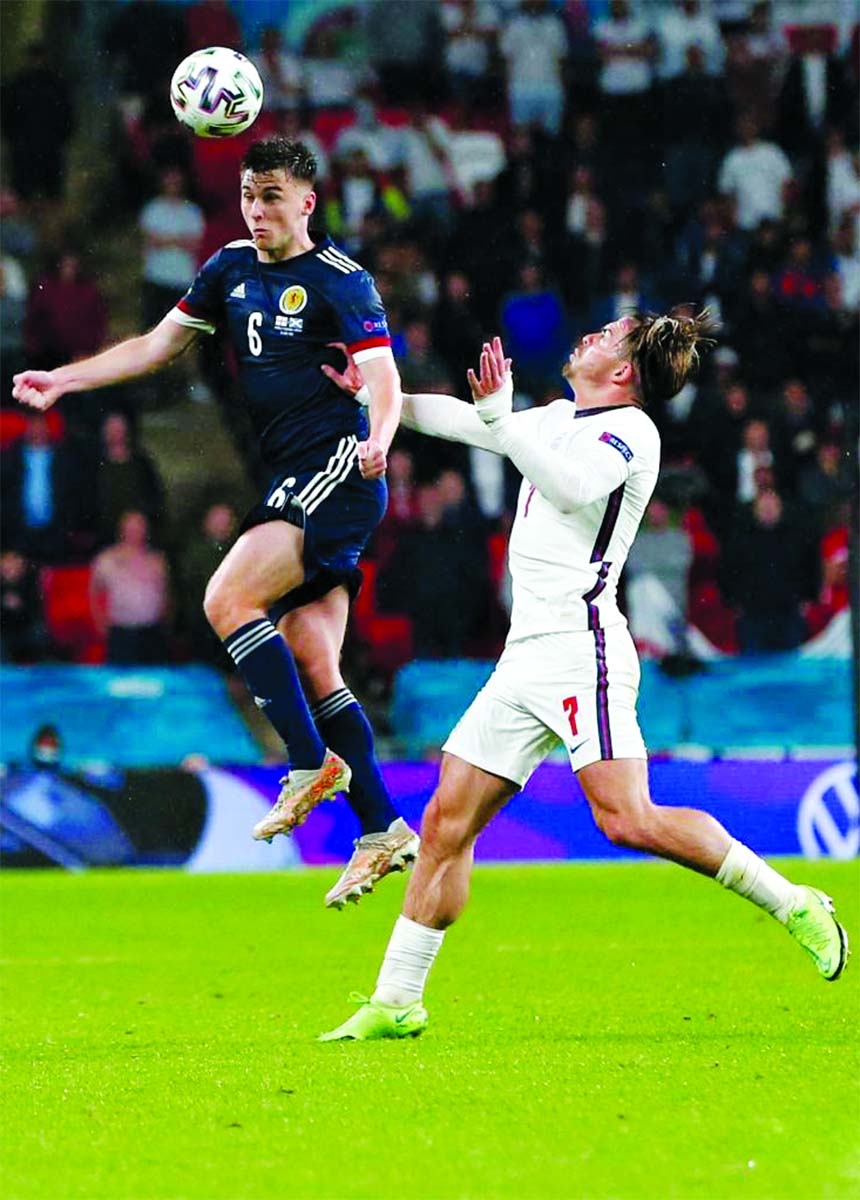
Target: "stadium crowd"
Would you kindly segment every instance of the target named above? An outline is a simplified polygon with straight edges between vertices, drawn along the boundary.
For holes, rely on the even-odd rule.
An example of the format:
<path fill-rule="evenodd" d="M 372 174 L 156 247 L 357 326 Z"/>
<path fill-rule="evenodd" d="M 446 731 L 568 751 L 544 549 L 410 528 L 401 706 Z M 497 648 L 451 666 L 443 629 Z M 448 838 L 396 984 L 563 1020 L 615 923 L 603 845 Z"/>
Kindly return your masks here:
<path fill-rule="evenodd" d="M 514 363 L 518 407 L 540 405 L 565 393 L 559 370 L 575 338 L 632 310 L 684 304 L 713 313 L 720 339 L 698 378 L 654 415 L 663 439 L 663 472 L 623 581 L 631 628 L 642 653 L 670 660 L 791 649 L 821 632 L 848 603 L 848 522 L 856 474 L 860 225 L 858 98 L 860 34 L 849 4 L 737 0 L 442 0 L 376 0 L 320 10 L 299 43 L 260 6 L 212 0 L 186 5 L 130 0 L 101 23 L 102 50 L 113 69 L 112 212 L 86 242 L 136 231 L 142 251 L 139 325 L 149 327 L 179 298 L 208 254 L 243 231 L 237 205 L 237 164 L 249 141 L 276 130 L 303 138 L 319 157 L 317 224 L 373 273 L 387 309 L 404 391 L 466 394 L 465 375 L 485 337 L 499 332 Z M 28 662 L 65 654 L 121 662 L 205 660 L 225 665 L 200 610 L 203 584 L 236 530 L 236 507 L 214 487 L 180 529 L 166 519 L 165 480 L 138 438 L 139 396 L 131 389 L 71 397 L 48 416 L 10 408 L 11 376 L 24 365 L 51 368 L 109 342 L 109 308 L 83 251 L 66 236 L 66 150 L 75 133 L 76 94 L 64 81 L 57 52 L 39 43 L 3 87 L 7 173 L 0 289 L 2 340 L 2 649 L 7 660 Z M 410 657 L 494 655 L 503 641 L 509 599 L 503 552 L 519 480 L 508 464 L 489 454 L 400 432 L 389 460 L 390 509 L 371 545 L 352 636 L 372 672 L 384 678 Z M 216 44 L 243 49 L 262 70 L 267 104 L 252 131 L 228 142 L 195 141 L 171 116 L 167 88 L 172 67 L 191 49 Z M 253 479 L 260 471 L 234 400 L 235 374 L 215 345 L 190 367 L 186 383 L 214 399 L 212 419 L 225 421 Z M 93 644 L 56 636 L 70 582 L 50 588 L 59 568 L 72 567 L 92 614 Z"/>

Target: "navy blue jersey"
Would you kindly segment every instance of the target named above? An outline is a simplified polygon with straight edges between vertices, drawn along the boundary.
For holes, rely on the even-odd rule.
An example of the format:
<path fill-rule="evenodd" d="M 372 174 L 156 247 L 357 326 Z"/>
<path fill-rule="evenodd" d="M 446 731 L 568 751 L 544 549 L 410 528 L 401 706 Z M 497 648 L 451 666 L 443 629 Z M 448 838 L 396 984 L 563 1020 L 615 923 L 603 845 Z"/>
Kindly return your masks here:
<path fill-rule="evenodd" d="M 218 329 L 228 332 L 238 363 L 241 390 L 267 464 L 289 462 L 298 471 L 317 460 L 322 450 L 351 435 L 363 441 L 368 435 L 367 411 L 327 378 L 320 369 L 323 362 L 343 366 L 342 356 L 328 344 L 343 341 L 360 362 L 385 352 L 390 343 L 385 311 L 371 275 L 326 239 L 309 251 L 279 263 L 260 263 L 253 241 L 240 239 L 223 247 L 204 264 L 185 296 L 169 314 L 178 323 L 210 333 Z"/>

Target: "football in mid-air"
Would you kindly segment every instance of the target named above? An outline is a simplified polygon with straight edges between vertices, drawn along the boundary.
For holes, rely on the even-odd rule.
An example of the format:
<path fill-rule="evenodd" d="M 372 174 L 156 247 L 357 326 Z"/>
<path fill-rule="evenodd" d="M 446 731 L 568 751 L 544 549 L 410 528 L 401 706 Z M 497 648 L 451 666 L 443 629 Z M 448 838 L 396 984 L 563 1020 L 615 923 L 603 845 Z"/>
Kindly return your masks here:
<path fill-rule="evenodd" d="M 259 74 L 253 63 L 241 53 L 225 47 L 208 47 L 194 52 L 185 58 L 174 71 L 170 87 L 170 100 L 175 116 L 198 136 L 206 138 L 222 138 L 234 136 L 248 129 L 258 116 L 263 102 L 263 85 Z"/>

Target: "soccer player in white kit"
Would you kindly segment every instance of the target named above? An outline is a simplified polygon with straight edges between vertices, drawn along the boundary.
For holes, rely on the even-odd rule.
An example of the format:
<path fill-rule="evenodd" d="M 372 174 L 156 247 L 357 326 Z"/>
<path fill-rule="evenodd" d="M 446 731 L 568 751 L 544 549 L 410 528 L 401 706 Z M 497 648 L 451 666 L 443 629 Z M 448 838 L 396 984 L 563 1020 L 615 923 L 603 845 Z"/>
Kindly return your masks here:
<path fill-rule="evenodd" d="M 524 475 L 508 551 L 514 592 L 511 627 L 502 656 L 490 678 L 445 743 L 439 783 L 423 815 L 420 854 L 373 993 L 347 1021 L 320 1040 L 360 1040 L 416 1036 L 427 1026 L 423 988 L 447 927 L 457 919 L 467 900 L 474 844 L 481 830 L 521 787 L 550 750 L 563 743 L 598 826 L 612 843 L 666 858 L 711 877 L 771 913 L 809 953 L 825 980 L 840 976 L 848 955 L 847 937 L 823 892 L 787 881 L 703 811 L 654 805 L 649 793 L 646 750 L 636 718 L 639 660 L 615 596 L 619 575 L 658 478 L 660 435 L 643 406 L 676 394 L 697 365 L 699 346 L 707 340 L 707 318 L 626 316 L 581 339 L 563 368 L 576 399 L 513 414 L 511 368 L 498 338 L 483 347 L 479 375 L 468 372 L 475 408 L 446 396 L 404 396 L 403 422 L 418 430 L 506 454 Z"/>

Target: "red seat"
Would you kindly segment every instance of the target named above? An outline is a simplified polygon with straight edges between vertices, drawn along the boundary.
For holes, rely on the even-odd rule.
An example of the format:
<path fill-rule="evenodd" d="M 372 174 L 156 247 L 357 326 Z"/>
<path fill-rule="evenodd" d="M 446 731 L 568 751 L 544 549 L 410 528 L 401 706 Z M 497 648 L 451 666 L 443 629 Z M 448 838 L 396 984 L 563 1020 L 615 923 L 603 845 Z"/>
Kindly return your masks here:
<path fill-rule="evenodd" d="M 78 566 L 46 567 L 42 569 L 41 580 L 46 626 L 56 649 L 73 661 L 81 663 L 104 663 L 106 656 L 105 640 L 95 625 L 91 608 L 89 592 L 91 570 L 88 565 Z"/>
<path fill-rule="evenodd" d="M 380 614 L 376 607 L 376 583 L 379 564 L 373 560 L 363 560 L 361 564 L 364 580 L 361 590 L 353 604 L 351 614 L 354 627 L 359 636 L 367 645 L 372 665 L 389 679 L 395 671 L 413 658 L 413 632 L 411 619 L 403 614 L 388 613 Z"/>
<path fill-rule="evenodd" d="M 25 435 L 27 427 L 27 412 L 23 409 L 16 409 L 0 409 L 0 450 L 5 450 L 15 442 Z M 54 442 L 61 441 L 65 433 L 65 425 L 62 415 L 55 408 L 46 413 L 46 420 L 49 433 Z"/>

